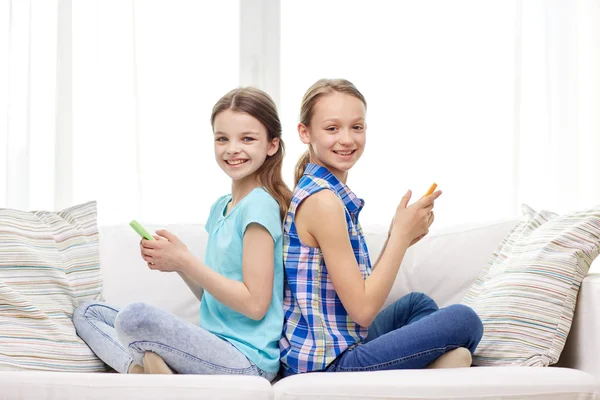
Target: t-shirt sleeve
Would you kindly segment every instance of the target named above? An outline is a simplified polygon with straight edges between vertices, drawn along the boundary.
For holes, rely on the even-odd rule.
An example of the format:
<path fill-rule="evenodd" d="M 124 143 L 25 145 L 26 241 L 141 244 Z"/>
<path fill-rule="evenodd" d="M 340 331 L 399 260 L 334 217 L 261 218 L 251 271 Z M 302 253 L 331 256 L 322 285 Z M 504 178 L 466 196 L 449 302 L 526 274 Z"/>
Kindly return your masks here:
<path fill-rule="evenodd" d="M 270 234 L 275 242 L 281 238 L 282 234 L 282 223 L 280 216 L 279 206 L 276 200 L 264 191 L 254 191 L 251 196 L 246 203 L 245 201 L 240 223 L 242 237 L 250 224 L 255 223 L 264 227 Z"/>

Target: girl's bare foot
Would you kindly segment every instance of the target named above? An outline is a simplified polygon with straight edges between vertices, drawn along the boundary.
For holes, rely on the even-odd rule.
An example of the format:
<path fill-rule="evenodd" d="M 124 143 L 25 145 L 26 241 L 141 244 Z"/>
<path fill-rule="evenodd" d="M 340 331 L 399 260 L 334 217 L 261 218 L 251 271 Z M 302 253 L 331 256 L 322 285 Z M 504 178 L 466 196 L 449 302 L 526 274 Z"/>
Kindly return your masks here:
<path fill-rule="evenodd" d="M 128 374 L 143 374 L 144 372 L 144 368 L 134 362 L 132 362 L 129 367 L 128 372 Z"/>
<path fill-rule="evenodd" d="M 460 347 L 446 353 L 441 356 L 425 368 L 461 368 L 470 367 L 472 362 L 471 354 L 469 350 L 463 347 Z"/>
<path fill-rule="evenodd" d="M 164 361 L 160 356 L 155 353 L 147 351 L 144 355 L 143 359 L 144 369 L 145 374 L 173 374 L 173 372 Z"/>

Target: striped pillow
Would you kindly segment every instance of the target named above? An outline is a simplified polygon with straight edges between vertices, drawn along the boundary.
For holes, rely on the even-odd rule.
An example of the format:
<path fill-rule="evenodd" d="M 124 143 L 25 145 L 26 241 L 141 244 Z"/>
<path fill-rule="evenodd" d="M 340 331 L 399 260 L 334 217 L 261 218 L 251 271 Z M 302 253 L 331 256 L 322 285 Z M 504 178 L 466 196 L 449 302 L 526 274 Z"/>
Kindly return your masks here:
<path fill-rule="evenodd" d="M 81 301 L 101 299 L 102 279 L 99 263 L 98 232 L 96 221 L 96 202 L 90 202 L 58 212 L 28 212 L 0 208 L 0 370 L 34 370 L 84 372 L 105 371 L 104 365 L 77 335 L 71 320 L 72 314 Z"/>
<path fill-rule="evenodd" d="M 562 216 L 546 211 L 537 212 L 523 204 L 524 220 L 519 222 L 500 244 L 464 298 L 462 303 L 473 308 L 481 318 L 484 326 L 484 335 L 473 357 L 473 364 L 484 366 L 514 365 L 531 366 L 547 366 L 558 361 L 570 329 L 580 285 L 594 258 L 600 253 L 600 205 L 592 209 Z"/>

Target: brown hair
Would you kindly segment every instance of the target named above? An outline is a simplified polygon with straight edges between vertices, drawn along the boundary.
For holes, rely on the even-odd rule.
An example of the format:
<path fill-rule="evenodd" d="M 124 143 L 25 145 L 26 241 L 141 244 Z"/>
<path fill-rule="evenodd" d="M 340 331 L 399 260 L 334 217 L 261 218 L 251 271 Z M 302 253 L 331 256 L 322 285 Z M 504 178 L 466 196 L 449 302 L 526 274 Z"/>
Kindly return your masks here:
<path fill-rule="evenodd" d="M 360 92 L 350 81 L 343 79 L 320 79 L 311 86 L 304 95 L 302 101 L 301 106 L 300 123 L 308 127 L 314 114 L 315 105 L 319 99 L 325 95 L 336 92 L 348 94 L 357 98 L 366 106 L 366 101 L 364 97 Z M 310 161 L 310 150 L 306 150 L 298 161 L 295 167 L 294 185 L 297 185 L 304 173 L 306 166 Z"/>
<path fill-rule="evenodd" d="M 282 179 L 282 164 L 285 153 L 285 146 L 281 136 L 282 130 L 275 103 L 268 94 L 256 88 L 246 87 L 232 90 L 219 99 L 213 108 L 211 116 L 211 125 L 214 130 L 214 122 L 217 115 L 222 112 L 228 110 L 246 113 L 257 119 L 266 129 L 269 142 L 278 137 L 280 143 L 277 151 L 273 156 L 268 156 L 257 172 L 259 182 L 276 201 L 279 205 L 281 218 L 284 219 L 291 200 L 292 193 Z"/>

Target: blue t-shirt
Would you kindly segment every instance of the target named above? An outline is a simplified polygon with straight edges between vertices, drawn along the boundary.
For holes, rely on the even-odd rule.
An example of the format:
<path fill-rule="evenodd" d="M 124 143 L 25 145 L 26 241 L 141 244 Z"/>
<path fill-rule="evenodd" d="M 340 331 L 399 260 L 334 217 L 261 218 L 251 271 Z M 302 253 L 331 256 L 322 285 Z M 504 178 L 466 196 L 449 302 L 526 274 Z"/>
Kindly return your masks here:
<path fill-rule="evenodd" d="M 209 237 L 206 251 L 205 264 L 220 274 L 232 280 L 243 281 L 242 261 L 244 232 L 251 223 L 256 223 L 268 230 L 274 241 L 274 277 L 271 304 L 264 318 L 258 321 L 253 320 L 227 307 L 205 291 L 201 302 L 200 315 L 200 326 L 231 343 L 258 367 L 267 372 L 277 372 L 279 368 L 279 352 L 278 343 L 281 337 L 283 322 L 283 272 L 282 225 L 278 202 L 267 192 L 261 187 L 254 189 L 247 195 L 225 216 L 226 208 L 232 197 L 230 194 L 221 197 L 212 206 L 206 226 Z"/>

